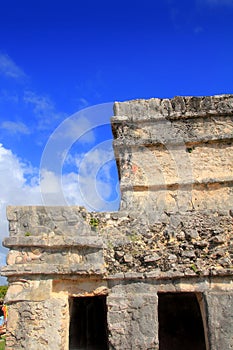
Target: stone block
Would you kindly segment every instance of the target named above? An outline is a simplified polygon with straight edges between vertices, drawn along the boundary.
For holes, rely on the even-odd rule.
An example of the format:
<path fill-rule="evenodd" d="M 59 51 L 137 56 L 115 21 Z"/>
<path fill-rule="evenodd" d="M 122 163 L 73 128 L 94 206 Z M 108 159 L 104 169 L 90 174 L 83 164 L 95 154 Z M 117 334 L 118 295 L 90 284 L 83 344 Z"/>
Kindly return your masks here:
<path fill-rule="evenodd" d="M 209 346 L 210 350 L 218 350 L 220 349 L 229 350 L 233 348 L 233 293 L 231 292 L 226 293 L 222 292 L 211 292 L 211 291 L 204 294 L 204 297 L 206 305 L 206 317 L 208 321 L 208 334 Z"/>

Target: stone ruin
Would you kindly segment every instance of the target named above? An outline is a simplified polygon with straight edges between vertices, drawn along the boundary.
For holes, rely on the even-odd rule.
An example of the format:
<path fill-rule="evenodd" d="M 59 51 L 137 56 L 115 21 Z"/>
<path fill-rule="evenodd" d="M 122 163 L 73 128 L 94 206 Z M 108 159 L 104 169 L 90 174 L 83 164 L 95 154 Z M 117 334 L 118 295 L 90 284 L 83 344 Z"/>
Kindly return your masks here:
<path fill-rule="evenodd" d="M 5 301 L 9 309 L 7 328 L 7 349 L 48 350 L 86 349 L 143 350 L 149 349 L 170 350 L 225 350 L 233 348 L 233 290 L 232 179 L 233 94 L 209 97 L 177 97 L 170 99 L 137 100 L 115 104 L 112 124 L 114 148 L 121 185 L 121 207 L 118 212 L 96 213 L 88 212 L 81 207 L 8 207 L 9 235 L 2 244 L 10 249 L 7 259 L 7 266 L 2 268 L 2 274 L 8 278 L 9 287 Z"/>

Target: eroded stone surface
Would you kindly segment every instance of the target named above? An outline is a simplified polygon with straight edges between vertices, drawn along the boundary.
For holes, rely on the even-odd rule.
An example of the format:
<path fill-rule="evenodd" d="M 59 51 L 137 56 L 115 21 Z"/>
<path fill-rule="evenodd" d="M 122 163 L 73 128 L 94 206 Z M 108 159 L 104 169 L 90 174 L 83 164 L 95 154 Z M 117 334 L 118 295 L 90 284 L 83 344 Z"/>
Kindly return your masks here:
<path fill-rule="evenodd" d="M 176 97 L 172 99 L 156 99 L 131 101 L 115 104 L 115 117 L 111 120 L 115 139 L 114 146 L 121 184 L 121 211 L 112 213 L 88 213 L 83 207 L 8 207 L 9 237 L 4 240 L 4 245 L 10 249 L 7 259 L 7 266 L 2 269 L 2 274 L 8 277 L 9 285 L 6 301 L 9 306 L 9 319 L 7 327 L 7 349 L 60 349 L 69 350 L 69 302 L 74 298 L 104 296 L 106 303 L 109 343 L 109 349 L 119 350 L 140 349 L 157 350 L 159 346 L 159 329 L 157 309 L 158 293 L 181 292 L 197 293 L 202 313 L 206 337 L 207 350 L 228 349 L 233 348 L 232 331 L 232 297 L 233 253 L 232 220 L 233 216 L 232 167 L 233 95 L 223 95 L 210 97 Z"/>
<path fill-rule="evenodd" d="M 207 305 L 208 315 L 207 313 L 208 323 L 208 334 L 210 346 L 210 350 L 215 350 L 220 349 L 229 350 L 233 348 L 233 317 L 232 313 L 233 307 L 233 293 L 218 293 L 209 293 L 205 294 L 205 301 Z"/>
<path fill-rule="evenodd" d="M 7 349 L 18 350 L 24 349 L 26 350 L 31 349 L 35 350 L 60 349 L 58 350 L 66 349 L 68 345 L 68 333 L 67 322 L 65 322 L 69 314 L 68 305 L 63 299 L 53 299 L 51 298 L 44 301 L 37 302 L 33 300 L 21 302 L 17 302 L 9 305 L 9 314 L 7 328 Z"/>
<path fill-rule="evenodd" d="M 113 295 L 108 297 L 108 311 L 109 333 L 110 348 L 115 349 L 138 349 L 142 350 L 147 349 L 158 349 L 158 339 L 157 306 L 157 296 L 148 293 L 142 294 L 126 294 L 123 293 L 119 295 Z M 148 325 L 154 325 L 151 327 Z"/>

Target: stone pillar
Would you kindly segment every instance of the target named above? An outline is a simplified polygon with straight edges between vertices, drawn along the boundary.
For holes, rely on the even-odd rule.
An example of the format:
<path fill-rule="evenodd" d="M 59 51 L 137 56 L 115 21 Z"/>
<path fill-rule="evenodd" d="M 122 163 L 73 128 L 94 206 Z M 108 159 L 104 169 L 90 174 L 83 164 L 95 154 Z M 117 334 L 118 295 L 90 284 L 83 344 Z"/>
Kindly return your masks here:
<path fill-rule="evenodd" d="M 233 292 L 213 292 L 209 291 L 211 292 L 204 293 L 204 297 L 206 306 L 206 312 L 208 332 L 209 350 L 231 350 L 233 347 Z"/>
<path fill-rule="evenodd" d="M 9 313 L 7 324 L 7 344 L 6 349 L 12 350 L 25 349 L 41 350 L 52 349 L 66 349 L 68 345 L 68 325 L 69 315 L 68 298 L 64 298 L 55 297 L 52 292 L 52 281 L 48 279 L 42 281 L 19 278 L 11 278 L 10 283 L 5 301 L 8 305 Z"/>
<path fill-rule="evenodd" d="M 68 349 L 68 324 L 66 321 L 69 317 L 68 302 L 62 299 L 55 299 L 51 298 L 43 301 L 28 300 L 24 301 L 14 302 L 13 304 L 9 304 L 9 316 L 7 326 L 7 343 L 6 350 L 17 350 L 26 349 L 41 350 L 54 349 L 61 350 Z"/>
<path fill-rule="evenodd" d="M 135 294 L 112 294 L 107 298 L 108 310 L 108 317 L 109 337 L 110 349 L 121 350 L 132 350 L 134 349 L 141 350 L 149 349 L 158 350 L 158 320 L 157 305 L 158 299 L 156 294 L 145 293 Z"/>

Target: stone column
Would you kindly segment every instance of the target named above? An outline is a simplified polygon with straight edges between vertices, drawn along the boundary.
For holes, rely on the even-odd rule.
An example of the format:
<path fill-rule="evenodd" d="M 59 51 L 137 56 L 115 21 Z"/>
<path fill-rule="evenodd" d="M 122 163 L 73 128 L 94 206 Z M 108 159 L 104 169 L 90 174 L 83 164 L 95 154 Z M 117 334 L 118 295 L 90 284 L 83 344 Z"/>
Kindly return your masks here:
<path fill-rule="evenodd" d="M 133 349 L 142 350 L 148 349 L 158 350 L 158 333 L 157 296 L 156 294 L 137 293 L 139 294 L 112 294 L 107 298 L 108 310 L 108 320 L 110 349 L 121 350 L 135 350 Z"/>
<path fill-rule="evenodd" d="M 68 303 L 63 299 L 50 298 L 50 299 L 38 301 L 33 300 L 29 301 L 28 300 L 15 302 L 9 305 L 9 314 L 7 326 L 7 341 L 6 350 L 19 350 L 23 349 L 40 350 L 54 349 L 61 350 L 68 349 L 68 335 L 67 320 L 69 317 L 69 312 Z"/>
<path fill-rule="evenodd" d="M 233 293 L 225 292 L 209 292 L 204 294 L 204 298 L 206 306 L 206 311 L 208 332 L 209 346 L 209 350 L 229 350 L 233 348 Z"/>

